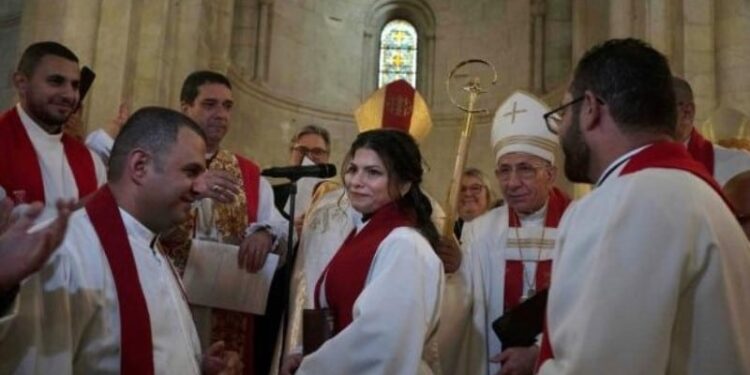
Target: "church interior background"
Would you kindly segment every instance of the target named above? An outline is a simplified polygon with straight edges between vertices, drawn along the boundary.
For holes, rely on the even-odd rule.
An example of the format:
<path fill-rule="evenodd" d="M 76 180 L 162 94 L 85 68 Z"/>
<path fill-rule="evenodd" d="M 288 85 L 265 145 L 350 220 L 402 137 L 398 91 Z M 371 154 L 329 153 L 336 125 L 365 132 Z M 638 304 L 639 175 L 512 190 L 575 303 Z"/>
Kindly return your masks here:
<path fill-rule="evenodd" d="M 223 72 L 232 80 L 235 105 L 230 132 L 223 146 L 253 158 L 264 167 L 287 164 L 289 138 L 303 125 L 316 124 L 326 127 L 332 134 L 331 162 L 338 164 L 357 131 L 352 111 L 386 80 L 401 76 L 413 82 L 432 110 L 433 130 L 421 146 L 427 161 L 426 189 L 439 200 L 447 193 L 464 114 L 451 103 L 444 86 L 450 70 L 465 59 L 484 59 L 496 67 L 499 79 L 480 100 L 489 113 L 477 116 L 467 163 L 493 175 L 494 157 L 489 140 L 493 113 L 507 96 L 518 88 L 538 95 L 554 108 L 560 101 L 575 63 L 588 48 L 611 37 L 636 37 L 649 42 L 668 57 L 674 74 L 687 78 L 695 91 L 698 128 L 710 139 L 750 144 L 750 0 L 126 0 L 0 0 L 0 104 L 4 109 L 16 103 L 10 77 L 20 54 L 30 42 L 53 39 L 69 46 L 98 76 L 84 103 L 83 120 L 89 131 L 103 126 L 116 115 L 120 101 L 134 108 L 153 104 L 179 109 L 179 89 L 185 76 L 198 68 Z M 579 193 L 579 187 L 564 186 Z"/>

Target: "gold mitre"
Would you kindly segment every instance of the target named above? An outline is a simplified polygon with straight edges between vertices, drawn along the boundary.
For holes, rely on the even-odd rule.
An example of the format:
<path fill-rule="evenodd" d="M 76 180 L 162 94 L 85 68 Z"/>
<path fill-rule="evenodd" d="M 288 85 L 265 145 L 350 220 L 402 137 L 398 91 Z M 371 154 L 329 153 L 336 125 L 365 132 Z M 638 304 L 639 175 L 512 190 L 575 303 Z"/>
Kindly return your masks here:
<path fill-rule="evenodd" d="M 354 112 L 356 121 L 360 132 L 381 128 L 392 128 L 408 132 L 418 143 L 422 142 L 430 132 L 432 124 L 428 106 L 420 94 L 406 81 L 402 79 L 390 83 L 377 90 L 361 105 Z"/>
<path fill-rule="evenodd" d="M 493 149 L 495 153 L 495 160 L 508 153 L 521 152 L 534 155 L 549 161 L 554 165 L 559 146 L 558 137 L 547 128 L 543 115 L 549 110 L 548 106 L 534 95 L 519 90 L 510 95 L 497 110 L 494 117 L 491 137 Z"/>

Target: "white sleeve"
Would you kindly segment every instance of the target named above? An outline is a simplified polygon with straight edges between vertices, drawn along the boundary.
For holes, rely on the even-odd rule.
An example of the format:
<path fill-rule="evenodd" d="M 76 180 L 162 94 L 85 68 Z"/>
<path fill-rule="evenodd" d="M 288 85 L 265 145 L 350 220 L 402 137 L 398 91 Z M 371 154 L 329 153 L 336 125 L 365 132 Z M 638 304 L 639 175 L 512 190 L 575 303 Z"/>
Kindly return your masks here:
<path fill-rule="evenodd" d="M 109 158 L 114 144 L 114 141 L 111 136 L 102 129 L 97 129 L 89 134 L 86 138 L 85 143 L 88 148 L 95 153 L 103 164 L 107 164 Z"/>
<path fill-rule="evenodd" d="M 274 249 L 279 243 L 279 242 L 286 239 L 288 232 L 288 222 L 279 212 L 274 203 L 274 197 L 273 190 L 269 182 L 262 176 L 260 180 L 259 198 L 257 216 L 257 221 L 249 225 L 246 231 L 247 235 L 258 230 L 267 228 L 274 237 Z"/>
<path fill-rule="evenodd" d="M 370 270 L 365 288 L 355 302 L 353 309 L 353 321 L 347 327 L 325 343 L 315 352 L 305 357 L 296 375 L 318 374 L 337 375 L 364 374 L 415 375 L 426 369 L 422 358 L 428 338 L 435 330 L 439 313 L 443 282 L 442 265 L 427 242 L 413 230 L 402 228 L 394 231 L 381 243 Z"/>

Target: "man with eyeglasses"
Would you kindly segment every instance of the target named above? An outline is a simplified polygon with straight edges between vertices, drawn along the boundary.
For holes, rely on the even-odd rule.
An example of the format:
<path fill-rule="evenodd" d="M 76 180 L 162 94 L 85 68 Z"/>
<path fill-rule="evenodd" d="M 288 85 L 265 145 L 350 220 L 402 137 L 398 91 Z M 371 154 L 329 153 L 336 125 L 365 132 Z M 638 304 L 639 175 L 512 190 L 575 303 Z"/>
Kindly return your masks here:
<path fill-rule="evenodd" d="M 538 345 L 509 347 L 508 342 L 504 345 L 491 329 L 493 321 L 531 297 L 549 287 L 552 262 L 552 252 L 557 236 L 557 225 L 571 200 L 553 185 L 557 174 L 556 162 L 559 149 L 557 137 L 547 129 L 542 116 L 549 108 L 538 99 L 524 92 L 515 92 L 501 105 L 495 115 L 492 131 L 492 143 L 496 158 L 496 176 L 506 205 L 495 208 L 466 225 L 464 242 L 471 259 L 470 268 L 473 324 L 465 352 L 468 356 L 466 373 L 479 375 L 510 374 L 531 374 L 539 351 Z"/>
<path fill-rule="evenodd" d="M 677 123 L 676 140 L 684 143 L 692 157 L 703 164 L 721 186 L 725 185 L 732 177 L 744 171 L 750 170 L 750 153 L 744 150 L 724 148 L 705 139 L 694 127 L 694 122 L 696 111 L 692 88 L 687 81 L 679 77 L 673 77 L 673 86 L 675 91 L 677 107 Z"/>
<path fill-rule="evenodd" d="M 328 163 L 330 154 L 330 136 L 328 131 L 324 128 L 317 125 L 311 124 L 305 126 L 295 133 L 290 142 L 290 160 L 289 162 L 291 166 L 300 166 L 307 163 L 322 164 Z M 289 183 L 278 184 L 273 186 L 276 206 L 286 217 L 285 211 L 289 194 Z M 296 207 L 297 214 L 305 212 L 306 207 Z"/>
<path fill-rule="evenodd" d="M 569 209 L 561 223 L 546 316 L 547 328 L 541 345 L 539 374 L 750 374 L 750 298 L 750 247 L 715 181 L 704 167 L 693 159 L 682 144 L 674 141 L 677 117 L 672 77 L 666 57 L 645 43 L 634 39 L 612 39 L 589 50 L 578 64 L 564 100 L 567 104 L 559 113 L 560 122 L 550 121 L 549 125 L 558 132 L 565 158 L 565 174 L 572 182 L 595 183 L 595 189 Z"/>

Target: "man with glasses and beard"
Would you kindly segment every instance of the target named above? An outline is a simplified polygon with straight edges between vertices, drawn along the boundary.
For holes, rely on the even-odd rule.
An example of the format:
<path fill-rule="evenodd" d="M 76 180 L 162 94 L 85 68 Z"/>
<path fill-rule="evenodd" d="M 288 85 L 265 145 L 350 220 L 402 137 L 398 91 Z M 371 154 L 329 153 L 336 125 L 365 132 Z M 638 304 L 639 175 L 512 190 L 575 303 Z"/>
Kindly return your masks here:
<path fill-rule="evenodd" d="M 551 130 L 558 132 L 565 157 L 565 173 L 572 182 L 595 183 L 594 190 L 569 209 L 561 224 L 547 309 L 547 328 L 540 351 L 540 374 L 736 374 L 750 373 L 750 301 L 746 294 L 750 287 L 750 247 L 721 194 L 719 186 L 702 165 L 692 159 L 683 145 L 673 141 L 676 128 L 675 95 L 667 59 L 645 43 L 634 39 L 610 40 L 588 51 L 577 66 L 563 106 L 545 115 Z"/>
<path fill-rule="evenodd" d="M 507 99 L 496 112 L 492 132 L 492 142 L 496 155 L 496 176 L 506 204 L 491 210 L 466 225 L 464 242 L 471 261 L 467 270 L 472 299 L 471 310 L 473 325 L 470 330 L 468 344 L 464 351 L 468 356 L 466 370 L 453 373 L 492 375 L 497 374 L 531 374 L 540 348 L 536 345 L 516 346 L 501 342 L 492 330 L 492 322 L 537 293 L 549 287 L 553 250 L 557 236 L 557 225 L 571 199 L 553 185 L 558 172 L 555 166 L 559 149 L 557 137 L 547 129 L 542 116 L 549 108 L 533 96 L 517 91 Z"/>

